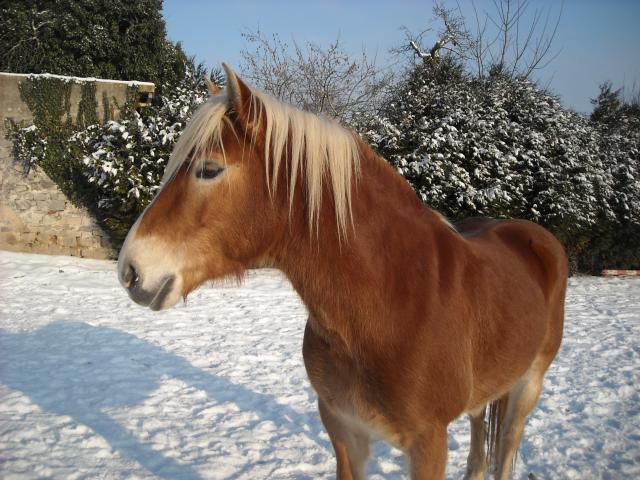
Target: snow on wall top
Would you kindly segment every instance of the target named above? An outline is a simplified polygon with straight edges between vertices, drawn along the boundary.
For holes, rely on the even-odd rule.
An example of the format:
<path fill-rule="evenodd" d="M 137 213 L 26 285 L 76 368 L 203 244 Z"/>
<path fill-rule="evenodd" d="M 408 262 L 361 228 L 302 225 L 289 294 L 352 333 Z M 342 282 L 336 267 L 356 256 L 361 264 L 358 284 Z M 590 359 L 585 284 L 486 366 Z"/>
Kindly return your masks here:
<path fill-rule="evenodd" d="M 96 81 L 94 82 L 100 82 L 118 84 L 124 84 L 130 86 L 142 86 L 155 88 L 155 84 L 151 82 L 138 81 L 134 80 L 128 81 L 108 79 L 104 79 L 92 77 L 84 77 L 66 76 L 48 73 L 38 74 L 28 74 L 5 72 L 0 72 L 0 76 L 9 76 L 31 78 L 56 78 L 79 83 Z"/>

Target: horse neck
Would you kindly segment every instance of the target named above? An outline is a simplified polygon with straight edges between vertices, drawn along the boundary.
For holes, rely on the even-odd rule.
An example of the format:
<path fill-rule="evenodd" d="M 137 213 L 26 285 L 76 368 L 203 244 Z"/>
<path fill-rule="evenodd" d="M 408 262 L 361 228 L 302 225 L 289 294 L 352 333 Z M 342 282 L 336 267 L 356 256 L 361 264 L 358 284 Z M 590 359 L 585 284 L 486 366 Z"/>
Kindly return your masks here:
<path fill-rule="evenodd" d="M 362 154 L 362 175 L 354 191 L 353 202 L 353 226 L 344 240 L 339 238 L 330 202 L 326 201 L 321 210 L 318 230 L 310 232 L 305 215 L 300 213 L 292 219 L 284 242 L 276 255 L 275 265 L 284 272 L 305 303 L 312 318 L 326 330 L 338 335 L 346 345 L 356 349 L 358 341 L 364 341 L 374 335 L 378 338 L 389 337 L 396 316 L 402 313 L 403 306 L 393 305 L 399 298 L 420 298 L 415 304 L 430 300 L 428 296 L 429 281 L 438 282 L 435 273 L 439 269 L 438 246 L 453 242 L 456 235 L 436 213 L 422 205 L 408 184 L 383 160 L 366 147 Z"/>

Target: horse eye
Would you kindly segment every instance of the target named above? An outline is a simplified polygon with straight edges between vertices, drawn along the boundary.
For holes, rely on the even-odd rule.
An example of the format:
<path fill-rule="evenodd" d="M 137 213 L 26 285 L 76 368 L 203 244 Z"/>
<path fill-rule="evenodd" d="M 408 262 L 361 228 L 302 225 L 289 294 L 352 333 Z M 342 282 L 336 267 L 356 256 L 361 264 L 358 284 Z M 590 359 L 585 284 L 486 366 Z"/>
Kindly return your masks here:
<path fill-rule="evenodd" d="M 202 179 L 212 179 L 219 175 L 225 169 L 217 165 L 209 163 L 205 163 L 201 168 L 196 171 L 196 177 Z"/>

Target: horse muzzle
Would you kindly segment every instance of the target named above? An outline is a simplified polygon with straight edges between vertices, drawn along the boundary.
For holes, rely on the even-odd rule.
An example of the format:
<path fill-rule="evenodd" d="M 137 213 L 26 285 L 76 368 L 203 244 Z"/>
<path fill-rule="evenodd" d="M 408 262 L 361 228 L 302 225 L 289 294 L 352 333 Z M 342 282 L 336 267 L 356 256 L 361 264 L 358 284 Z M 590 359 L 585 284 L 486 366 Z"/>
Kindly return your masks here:
<path fill-rule="evenodd" d="M 176 282 L 176 275 L 167 275 L 159 279 L 152 288 L 147 287 L 143 287 L 143 278 L 132 264 L 128 264 L 123 267 L 119 276 L 120 282 L 127 291 L 131 299 L 139 305 L 146 306 L 152 310 L 157 311 L 162 309 L 168 296 L 172 293 Z"/>

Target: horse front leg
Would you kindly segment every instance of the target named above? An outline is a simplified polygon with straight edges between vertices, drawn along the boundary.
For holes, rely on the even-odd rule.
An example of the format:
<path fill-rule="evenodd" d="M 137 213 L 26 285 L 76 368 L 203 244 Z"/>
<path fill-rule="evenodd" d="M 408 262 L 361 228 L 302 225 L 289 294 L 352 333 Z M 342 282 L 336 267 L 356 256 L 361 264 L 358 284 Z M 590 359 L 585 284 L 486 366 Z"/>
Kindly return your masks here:
<path fill-rule="evenodd" d="M 303 344 L 303 356 L 308 376 L 312 385 L 318 394 L 318 402 L 320 417 L 329 435 L 335 451 L 337 463 L 337 479 L 342 480 L 357 480 L 364 479 L 365 464 L 369 454 L 370 435 L 362 429 L 358 428 L 357 423 L 348 422 L 339 414 L 337 405 L 352 411 L 350 403 L 351 391 L 355 381 L 354 371 L 347 358 L 339 353 L 339 349 L 331 348 L 325 338 L 316 334 L 311 326 L 311 317 L 305 329 Z M 331 406 L 327 403 L 326 399 L 332 399 Z"/>
<path fill-rule="evenodd" d="M 325 402 L 320 399 L 318 403 L 319 407 L 320 416 L 325 427 L 329 435 L 335 451 L 337 464 L 337 480 L 365 480 L 365 468 L 366 462 L 369 456 L 369 448 L 370 438 L 368 434 L 350 427 L 333 412 L 328 407 Z"/>
<path fill-rule="evenodd" d="M 445 472 L 446 468 L 448 447 L 447 442 L 447 425 L 429 425 L 422 433 L 412 444 L 408 450 L 408 455 L 410 463 L 411 480 L 437 480 L 445 478 Z"/>

